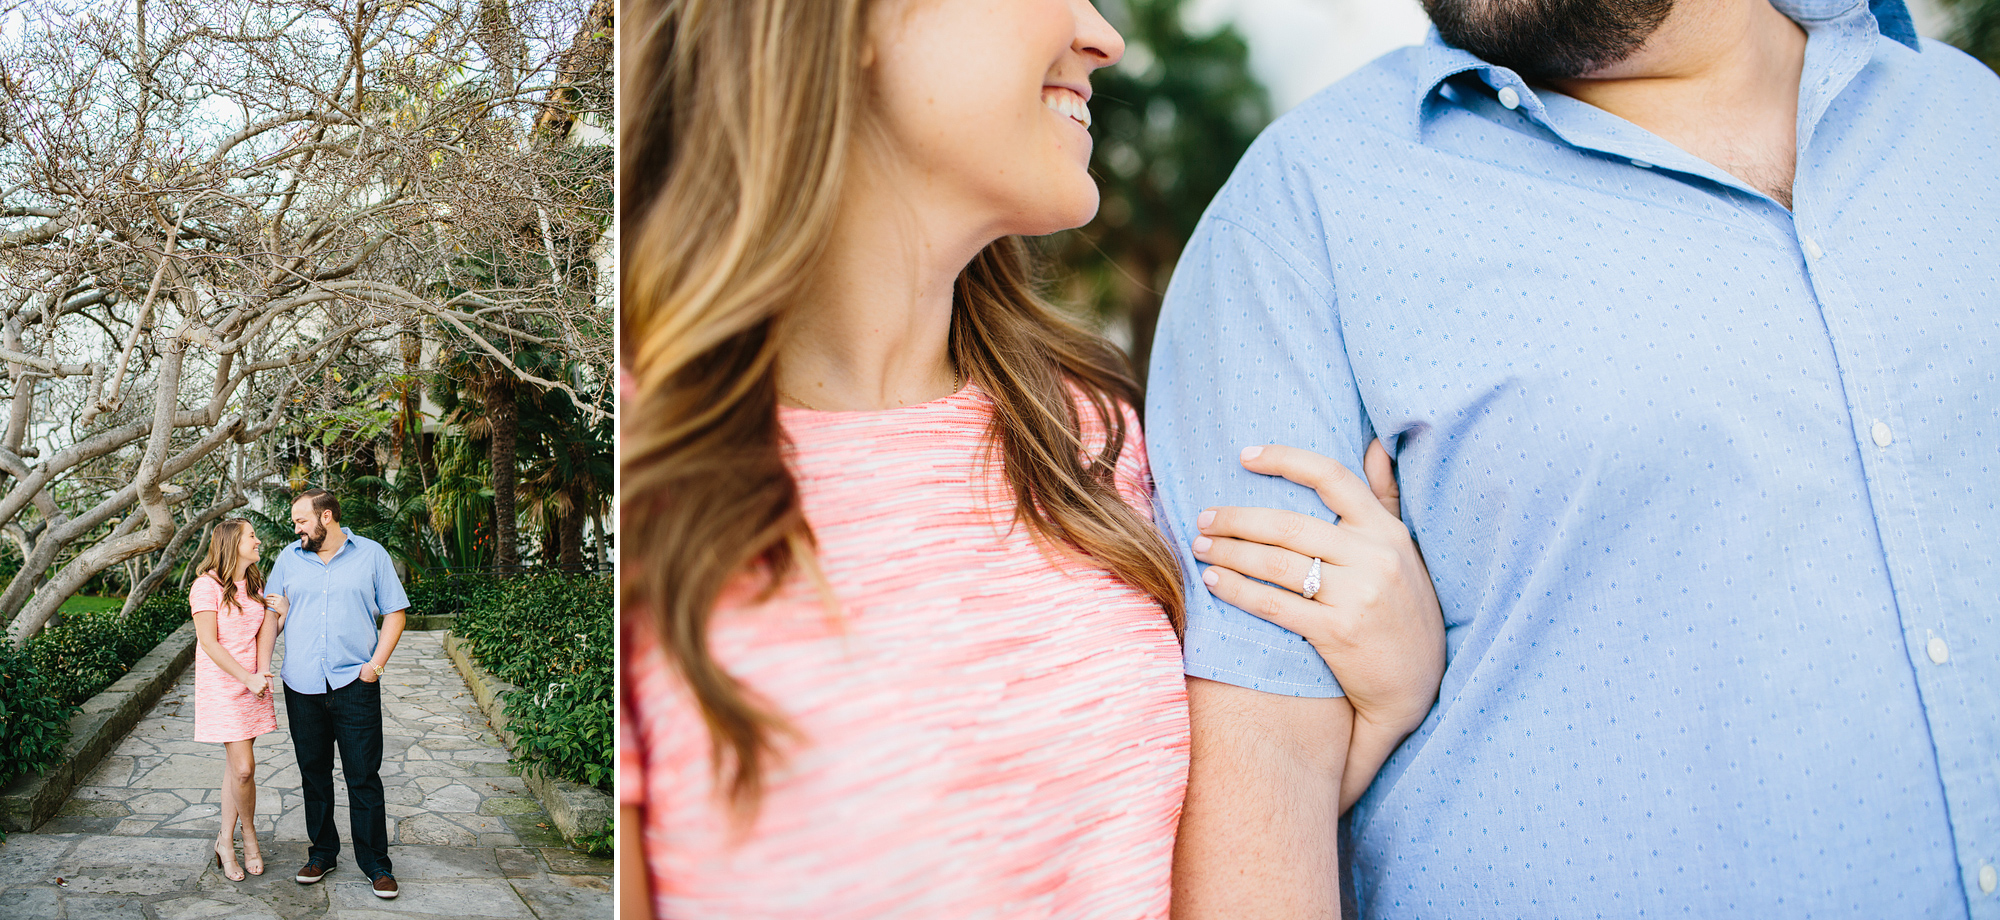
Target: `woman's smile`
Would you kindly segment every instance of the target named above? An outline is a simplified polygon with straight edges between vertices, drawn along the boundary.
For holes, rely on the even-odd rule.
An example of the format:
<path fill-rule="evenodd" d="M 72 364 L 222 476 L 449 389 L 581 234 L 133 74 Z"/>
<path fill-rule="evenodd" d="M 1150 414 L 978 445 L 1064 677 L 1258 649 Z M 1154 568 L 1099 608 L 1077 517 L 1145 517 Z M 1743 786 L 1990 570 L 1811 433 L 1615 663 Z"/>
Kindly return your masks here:
<path fill-rule="evenodd" d="M 1088 105 L 1088 91 L 1076 89 L 1068 86 L 1047 85 L 1042 88 L 1041 99 L 1044 106 L 1057 113 L 1072 119 L 1087 129 L 1092 123 L 1091 115 Z"/>

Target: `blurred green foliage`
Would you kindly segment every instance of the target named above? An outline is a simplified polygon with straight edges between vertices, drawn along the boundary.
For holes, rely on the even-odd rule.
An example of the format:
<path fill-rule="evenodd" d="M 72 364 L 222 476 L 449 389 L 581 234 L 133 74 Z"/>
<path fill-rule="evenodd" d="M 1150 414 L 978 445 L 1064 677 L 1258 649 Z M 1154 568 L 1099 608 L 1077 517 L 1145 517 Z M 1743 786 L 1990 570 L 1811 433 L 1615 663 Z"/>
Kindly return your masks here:
<path fill-rule="evenodd" d="M 1084 305 L 1108 326 L 1129 323 L 1133 364 L 1143 381 L 1161 298 L 1182 248 L 1202 214 L 1249 145 L 1272 118 L 1266 89 L 1250 74 L 1248 45 L 1232 26 L 1204 35 L 1191 34 L 1182 20 L 1183 0 L 1105 0 L 1099 7 L 1127 41 L 1124 60 L 1092 76 L 1093 149 L 1091 168 L 1103 195 L 1097 216 L 1085 227 L 1048 238 L 1044 246 L 1058 264 L 1059 300 Z"/>
<path fill-rule="evenodd" d="M 1995 70 L 2000 72 L 2000 0 L 1939 0 L 1941 6 L 1953 17 L 1954 25 L 1946 39 Z"/>

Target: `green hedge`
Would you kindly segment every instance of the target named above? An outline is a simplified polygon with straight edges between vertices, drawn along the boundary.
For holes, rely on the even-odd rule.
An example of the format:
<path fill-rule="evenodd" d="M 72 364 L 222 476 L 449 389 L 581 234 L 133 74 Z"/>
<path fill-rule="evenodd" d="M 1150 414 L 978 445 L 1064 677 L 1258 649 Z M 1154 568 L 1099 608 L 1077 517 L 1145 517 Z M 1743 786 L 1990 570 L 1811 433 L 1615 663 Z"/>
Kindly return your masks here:
<path fill-rule="evenodd" d="M 461 614 L 468 610 L 486 608 L 505 592 L 508 584 L 529 576 L 501 576 L 488 573 L 453 573 L 421 572 L 405 585 L 411 615 L 437 616 Z"/>
<path fill-rule="evenodd" d="M 489 673 L 520 688 L 504 697 L 510 727 L 519 737 L 518 758 L 544 765 L 553 775 L 610 792 L 614 757 L 612 721 L 613 663 L 611 578 L 604 575 L 550 575 L 491 577 L 464 592 L 469 601 L 459 613 L 452 630 L 471 643 L 474 655 Z"/>
<path fill-rule="evenodd" d="M 16 649 L 4 637 L 0 637 L 0 750 L 7 753 L 0 760 L 0 786 L 30 770 L 44 770 L 58 760 L 69 737 L 68 720 L 78 708 L 58 698 L 47 677 L 37 668 L 29 655 Z"/>
<path fill-rule="evenodd" d="M 186 599 L 171 595 L 156 595 L 143 602 L 128 620 L 120 617 L 118 609 L 67 615 L 61 624 L 46 628 L 27 643 L 26 650 L 42 674 L 47 675 L 60 700 L 79 705 L 127 673 L 131 666 L 190 618 Z"/>
<path fill-rule="evenodd" d="M 0 762 L 0 785 L 31 769 L 44 770 L 58 758 L 69 736 L 68 721 L 79 705 L 127 673 L 135 663 L 188 619 L 186 600 L 169 595 L 149 598 L 126 620 L 113 609 L 66 615 L 60 624 L 47 627 L 17 651 L 0 639 L 0 652 L 0 750 L 8 753 Z"/>

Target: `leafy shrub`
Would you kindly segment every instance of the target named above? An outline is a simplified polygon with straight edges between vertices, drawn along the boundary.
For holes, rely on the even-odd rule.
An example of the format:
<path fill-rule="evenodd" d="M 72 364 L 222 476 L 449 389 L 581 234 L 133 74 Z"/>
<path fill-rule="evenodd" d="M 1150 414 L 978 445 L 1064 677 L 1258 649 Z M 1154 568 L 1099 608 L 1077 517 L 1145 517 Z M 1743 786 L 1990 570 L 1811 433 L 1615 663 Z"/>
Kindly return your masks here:
<path fill-rule="evenodd" d="M 491 606 L 499 596 L 505 593 L 510 582 L 517 582 L 521 579 L 481 572 L 448 573 L 421 572 L 405 585 L 411 615 L 458 615 L 469 609 L 478 609 Z"/>
<path fill-rule="evenodd" d="M 68 721 L 82 703 L 118 679 L 188 618 L 186 602 L 168 595 L 145 600 L 129 619 L 121 619 L 116 609 L 66 615 L 61 623 L 46 628 L 18 650 L 0 640 L 0 752 L 0 786 L 31 769 L 44 770 L 58 759 L 69 737 Z"/>
<path fill-rule="evenodd" d="M 59 698 L 30 655 L 17 650 L 8 642 L 0 639 L 0 750 L 6 753 L 0 760 L 0 786 L 31 769 L 43 771 L 58 760 L 69 737 L 68 721 L 77 708 Z"/>
<path fill-rule="evenodd" d="M 611 579 L 605 575 L 548 575 L 499 578 L 477 594 L 481 602 L 461 611 L 453 629 L 470 643 L 483 668 L 520 688 L 504 697 L 510 727 L 520 739 L 517 757 L 544 765 L 552 775 L 610 791 L 613 759 L 612 704 L 613 659 Z"/>
<path fill-rule="evenodd" d="M 29 640 L 24 650 L 57 698 L 68 704 L 80 704 L 128 672 L 131 666 L 190 618 L 186 600 L 170 595 L 156 595 L 143 602 L 129 619 L 121 618 L 117 609 L 67 615 L 59 625 L 49 627 Z"/>

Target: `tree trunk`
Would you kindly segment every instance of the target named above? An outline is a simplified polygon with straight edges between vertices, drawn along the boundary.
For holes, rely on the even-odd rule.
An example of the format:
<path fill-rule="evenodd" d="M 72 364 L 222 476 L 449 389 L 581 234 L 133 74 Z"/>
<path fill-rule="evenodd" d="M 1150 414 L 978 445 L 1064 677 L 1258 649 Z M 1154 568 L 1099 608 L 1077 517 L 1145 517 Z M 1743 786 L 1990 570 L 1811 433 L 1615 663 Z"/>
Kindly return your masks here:
<path fill-rule="evenodd" d="M 565 571 L 580 571 L 584 565 L 582 547 L 586 514 L 581 501 L 572 501 L 566 513 L 562 514 L 559 521 L 560 552 L 558 563 Z"/>
<path fill-rule="evenodd" d="M 518 414 L 513 378 L 504 368 L 490 367 L 485 394 L 486 415 L 491 428 L 489 462 L 494 505 L 496 570 L 502 571 L 519 564 L 516 506 Z"/>

